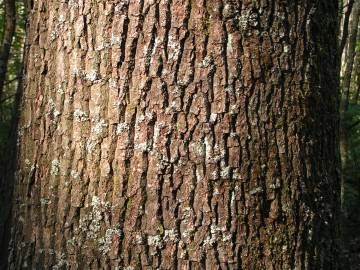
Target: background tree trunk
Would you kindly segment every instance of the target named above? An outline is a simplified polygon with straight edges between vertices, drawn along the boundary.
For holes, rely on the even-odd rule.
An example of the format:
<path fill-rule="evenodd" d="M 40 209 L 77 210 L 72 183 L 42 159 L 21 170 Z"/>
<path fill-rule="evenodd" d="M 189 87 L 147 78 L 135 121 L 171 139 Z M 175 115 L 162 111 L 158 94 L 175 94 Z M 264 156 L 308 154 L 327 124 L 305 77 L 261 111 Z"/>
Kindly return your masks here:
<path fill-rule="evenodd" d="M 16 15 L 15 0 L 5 0 L 4 3 L 5 16 L 5 20 L 3 32 L 3 36 L 0 49 L 0 102 L 2 99 L 3 90 L 6 78 L 6 74 L 11 47 L 12 42 L 15 34 L 16 22 Z"/>
<path fill-rule="evenodd" d="M 340 28 L 342 29 L 340 41 L 339 56 L 342 56 L 345 46 L 347 42 L 349 30 L 349 26 L 350 16 L 352 12 L 353 6 L 355 2 L 355 0 L 349 0 L 346 4 L 346 9 L 345 9 L 342 4 L 341 11 L 341 13 L 344 12 L 343 20 L 342 24 L 344 25 L 341 27 Z"/>
<path fill-rule="evenodd" d="M 350 132 L 349 127 L 347 122 L 346 124 L 346 114 L 348 113 L 350 102 L 351 85 L 351 81 L 356 52 L 356 48 L 358 28 L 359 23 L 360 11 L 360 2 L 355 2 L 353 10 L 351 14 L 351 19 L 349 33 L 347 53 L 345 59 L 345 65 L 342 84 L 342 97 L 341 104 L 340 108 L 341 118 L 340 145 L 341 155 L 344 169 L 346 165 L 349 145 L 349 134 Z M 346 182 L 346 177 L 344 174 L 342 178 L 341 191 L 341 201 L 342 209 L 344 212 L 344 186 Z"/>
<path fill-rule="evenodd" d="M 337 0 L 263 1 L 193 1 L 189 0 L 157 1 L 69 1 L 40 0 L 32 2 L 26 62 L 26 74 L 19 131 L 19 156 L 13 204 L 9 262 L 9 269 L 32 268 L 108 269 L 118 267 L 176 269 L 337 269 L 337 250 L 339 191 L 340 187 L 339 166 L 338 105 Z"/>

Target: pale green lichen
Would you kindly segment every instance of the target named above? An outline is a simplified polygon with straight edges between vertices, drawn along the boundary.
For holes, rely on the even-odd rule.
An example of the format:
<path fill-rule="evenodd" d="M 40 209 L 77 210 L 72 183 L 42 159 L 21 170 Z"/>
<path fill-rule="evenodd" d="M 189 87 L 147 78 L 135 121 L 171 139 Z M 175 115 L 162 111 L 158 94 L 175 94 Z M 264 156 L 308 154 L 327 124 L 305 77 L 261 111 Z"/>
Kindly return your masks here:
<path fill-rule="evenodd" d="M 116 225 L 106 230 L 105 235 L 102 237 L 98 239 L 98 250 L 104 255 L 106 255 L 111 249 L 113 244 L 113 240 L 114 236 L 116 236 L 120 237 L 121 233 L 119 224 Z"/>

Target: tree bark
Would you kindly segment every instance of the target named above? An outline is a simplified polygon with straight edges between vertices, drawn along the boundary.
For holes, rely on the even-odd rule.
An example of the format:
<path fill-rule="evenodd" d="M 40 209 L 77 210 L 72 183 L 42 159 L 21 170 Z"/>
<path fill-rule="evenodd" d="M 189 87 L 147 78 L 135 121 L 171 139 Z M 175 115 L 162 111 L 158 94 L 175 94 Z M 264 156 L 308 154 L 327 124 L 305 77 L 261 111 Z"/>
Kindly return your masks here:
<path fill-rule="evenodd" d="M 19 132 L 19 155 L 13 204 L 9 262 L 8 269 L 119 269 L 143 269 L 147 268 L 172 269 L 338 269 L 337 248 L 340 183 L 339 168 L 339 109 L 337 30 L 337 0 L 308 1 L 193 1 L 189 0 L 157 1 L 72 1 L 39 0 L 33 2 L 30 19 L 28 55 Z"/>
<path fill-rule="evenodd" d="M 0 50 L 0 100 L 2 100 L 4 84 L 5 84 L 7 68 L 11 47 L 12 41 L 15 34 L 16 22 L 16 13 L 15 0 L 4 0 L 5 21 L 4 19 L 3 37 Z"/>

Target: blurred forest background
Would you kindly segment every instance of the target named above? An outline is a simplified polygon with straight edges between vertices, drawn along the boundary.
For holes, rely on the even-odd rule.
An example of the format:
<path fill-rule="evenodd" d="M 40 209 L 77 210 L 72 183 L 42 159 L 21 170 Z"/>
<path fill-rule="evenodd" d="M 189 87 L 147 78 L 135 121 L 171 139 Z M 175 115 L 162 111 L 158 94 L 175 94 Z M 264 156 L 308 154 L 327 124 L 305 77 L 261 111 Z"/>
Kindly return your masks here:
<path fill-rule="evenodd" d="M 342 173 L 342 228 L 344 259 L 348 261 L 348 265 L 353 265 L 352 269 L 359 269 L 360 263 L 360 145 L 360 25 L 360 0 L 345 0 L 340 2 L 339 13 L 341 17 L 339 28 L 339 45 L 341 57 L 341 83 L 340 81 L 342 99 L 340 110 L 342 122 L 341 127 L 341 151 L 343 168 Z M 5 168 L 12 165 L 8 162 L 11 155 L 9 143 L 14 136 L 12 129 L 16 123 L 17 105 L 16 98 L 20 91 L 19 85 L 22 77 L 22 62 L 25 37 L 26 19 L 26 0 L 0 0 L 0 129 L 0 180 L 5 181 Z"/>

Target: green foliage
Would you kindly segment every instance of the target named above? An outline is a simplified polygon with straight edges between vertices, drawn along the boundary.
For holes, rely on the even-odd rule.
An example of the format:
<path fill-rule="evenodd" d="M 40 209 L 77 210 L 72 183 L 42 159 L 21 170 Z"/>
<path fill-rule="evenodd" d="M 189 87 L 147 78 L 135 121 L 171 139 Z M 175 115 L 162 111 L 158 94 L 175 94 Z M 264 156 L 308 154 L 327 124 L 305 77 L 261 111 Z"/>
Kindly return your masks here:
<path fill-rule="evenodd" d="M 360 138 L 360 104 L 353 104 L 349 106 L 349 109 L 345 115 L 345 124 L 347 128 L 348 132 L 348 151 L 346 157 L 346 162 L 343 167 L 343 173 L 345 178 L 344 193 L 344 208 L 349 215 L 353 219 L 357 219 L 360 223 L 360 218 L 358 214 L 358 208 L 360 204 Z"/>

